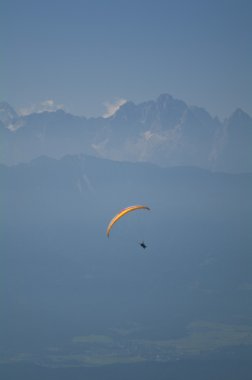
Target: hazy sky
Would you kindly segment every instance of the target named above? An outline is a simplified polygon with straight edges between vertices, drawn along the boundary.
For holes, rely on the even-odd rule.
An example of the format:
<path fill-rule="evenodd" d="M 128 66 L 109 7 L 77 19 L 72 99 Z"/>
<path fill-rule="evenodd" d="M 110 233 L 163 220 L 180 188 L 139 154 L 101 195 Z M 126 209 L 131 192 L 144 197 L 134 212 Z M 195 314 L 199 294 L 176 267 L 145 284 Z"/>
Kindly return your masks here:
<path fill-rule="evenodd" d="M 73 0 L 2 0 L 0 12 L 1 44 L 1 98 L 17 108 L 28 108 L 51 98 L 56 104 L 64 105 L 67 111 L 78 115 L 93 116 L 102 115 L 106 110 L 105 104 L 113 103 L 121 99 L 131 100 L 137 103 L 156 98 L 162 93 L 168 93 L 191 104 L 204 107 L 213 115 L 217 115 L 223 118 L 230 115 L 239 106 L 252 115 L 252 21 L 252 1 L 248 0 Z"/>

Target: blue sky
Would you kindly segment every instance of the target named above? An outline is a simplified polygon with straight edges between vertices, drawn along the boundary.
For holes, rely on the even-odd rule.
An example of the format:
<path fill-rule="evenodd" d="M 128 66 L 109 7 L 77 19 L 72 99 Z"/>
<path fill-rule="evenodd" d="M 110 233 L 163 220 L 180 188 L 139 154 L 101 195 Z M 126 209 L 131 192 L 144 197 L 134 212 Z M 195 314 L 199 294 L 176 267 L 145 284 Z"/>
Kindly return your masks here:
<path fill-rule="evenodd" d="M 224 118 L 228 116 L 239 106 L 252 115 L 252 51 L 251 47 L 252 27 L 251 19 L 252 9 L 252 1 L 243 0 L 107 0 L 1 0 L 1 37 L 1 99 L 6 101 L 16 108 L 28 108 L 51 98 L 57 104 L 63 105 L 68 112 L 89 117 L 102 115 L 105 111 L 107 103 L 113 103 L 120 99 L 132 100 L 136 103 L 156 98 L 162 93 L 168 93 L 192 105 L 202 106 L 212 114 Z"/>

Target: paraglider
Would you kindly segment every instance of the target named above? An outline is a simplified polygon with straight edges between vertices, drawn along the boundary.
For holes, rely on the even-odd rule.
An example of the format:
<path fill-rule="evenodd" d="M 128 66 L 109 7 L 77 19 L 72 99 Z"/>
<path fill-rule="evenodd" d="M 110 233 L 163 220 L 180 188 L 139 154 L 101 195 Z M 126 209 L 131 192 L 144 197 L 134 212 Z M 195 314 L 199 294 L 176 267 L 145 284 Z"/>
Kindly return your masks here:
<path fill-rule="evenodd" d="M 115 223 L 125 215 L 129 213 L 130 212 L 141 209 L 151 210 L 150 209 L 148 206 L 138 205 L 133 205 L 135 206 L 130 206 L 122 210 L 113 217 L 113 218 L 108 225 L 106 233 L 107 235 L 107 237 L 109 237 L 111 229 Z M 143 244 L 145 245 L 144 242 Z M 143 245 L 142 247 L 144 248 Z"/>

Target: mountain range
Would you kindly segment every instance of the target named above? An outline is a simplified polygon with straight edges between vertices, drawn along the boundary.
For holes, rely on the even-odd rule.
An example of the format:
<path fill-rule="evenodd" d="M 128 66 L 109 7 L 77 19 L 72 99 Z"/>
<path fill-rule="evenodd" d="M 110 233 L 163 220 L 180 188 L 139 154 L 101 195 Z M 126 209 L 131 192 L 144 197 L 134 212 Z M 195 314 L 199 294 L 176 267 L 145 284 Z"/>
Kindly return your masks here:
<path fill-rule="evenodd" d="M 68 154 L 85 154 L 117 161 L 145 162 L 154 163 L 164 167 L 179 166 L 195 166 L 216 171 L 221 171 L 235 173 L 252 171 L 252 118 L 241 109 L 237 109 L 230 117 L 223 121 L 211 116 L 205 109 L 194 106 L 188 106 L 183 100 L 174 99 L 170 94 L 162 94 L 157 99 L 141 103 L 137 105 L 130 101 L 125 103 L 110 117 L 89 118 L 72 115 L 61 109 L 53 112 L 32 113 L 22 117 L 8 103 L 0 102 L 0 123 L 1 151 L 0 162 L 10 165 L 31 160 L 42 155 L 54 158 L 60 158 Z"/>

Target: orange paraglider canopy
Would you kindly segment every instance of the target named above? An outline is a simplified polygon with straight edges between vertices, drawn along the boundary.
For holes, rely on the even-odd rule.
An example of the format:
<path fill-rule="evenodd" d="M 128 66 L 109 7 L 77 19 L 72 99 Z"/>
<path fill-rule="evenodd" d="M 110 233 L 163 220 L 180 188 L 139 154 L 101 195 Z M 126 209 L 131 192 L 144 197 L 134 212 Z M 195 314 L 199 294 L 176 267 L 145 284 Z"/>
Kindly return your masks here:
<path fill-rule="evenodd" d="M 146 206 L 140 205 L 133 205 L 135 206 L 130 206 L 126 208 L 125 208 L 115 215 L 108 225 L 106 233 L 108 237 L 109 237 L 111 229 L 116 222 L 121 218 L 128 213 L 136 210 L 143 209 L 150 210 L 150 208 Z"/>

